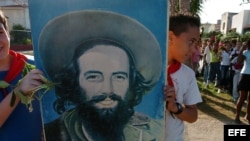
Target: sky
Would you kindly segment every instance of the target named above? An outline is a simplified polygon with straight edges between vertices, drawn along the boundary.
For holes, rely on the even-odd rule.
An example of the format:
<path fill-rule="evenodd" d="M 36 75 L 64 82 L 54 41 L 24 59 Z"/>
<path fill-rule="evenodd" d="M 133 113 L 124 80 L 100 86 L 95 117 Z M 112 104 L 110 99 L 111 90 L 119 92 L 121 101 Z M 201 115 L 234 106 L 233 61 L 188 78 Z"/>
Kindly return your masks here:
<path fill-rule="evenodd" d="M 244 1 L 242 0 L 206 0 L 203 2 L 202 9 L 202 10 L 200 14 L 201 19 L 201 23 L 209 23 L 216 24 L 217 22 L 217 20 L 221 19 L 222 14 L 226 12 L 233 12 L 238 13 L 241 11 L 246 10 L 250 10 L 250 3 L 246 4 L 240 4 Z"/>

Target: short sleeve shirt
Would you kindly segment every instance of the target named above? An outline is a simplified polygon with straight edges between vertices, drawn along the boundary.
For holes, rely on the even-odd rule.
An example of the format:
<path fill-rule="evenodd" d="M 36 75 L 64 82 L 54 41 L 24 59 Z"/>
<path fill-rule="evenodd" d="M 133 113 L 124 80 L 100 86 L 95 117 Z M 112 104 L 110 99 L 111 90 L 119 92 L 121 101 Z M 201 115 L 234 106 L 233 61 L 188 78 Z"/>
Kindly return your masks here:
<path fill-rule="evenodd" d="M 244 53 L 243 54 L 245 57 L 244 64 L 242 69 L 241 72 L 243 74 L 250 74 L 250 50 L 246 50 L 242 52 Z"/>
<path fill-rule="evenodd" d="M 186 105 L 193 105 L 202 102 L 202 100 L 200 92 L 198 88 L 197 82 L 194 71 L 186 65 L 182 64 L 180 69 L 171 75 L 171 77 L 173 81 L 176 93 L 177 102 L 182 103 Z M 166 111 L 166 141 L 183 141 L 184 133 L 184 122 L 176 117 L 174 118 L 172 117 L 168 111 Z"/>

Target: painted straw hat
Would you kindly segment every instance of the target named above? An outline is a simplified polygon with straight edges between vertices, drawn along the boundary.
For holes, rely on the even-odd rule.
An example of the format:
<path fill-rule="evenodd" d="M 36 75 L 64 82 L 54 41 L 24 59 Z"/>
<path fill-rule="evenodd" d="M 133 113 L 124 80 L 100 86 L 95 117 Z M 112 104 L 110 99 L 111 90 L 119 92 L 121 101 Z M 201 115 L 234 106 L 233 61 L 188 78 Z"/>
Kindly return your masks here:
<path fill-rule="evenodd" d="M 146 80 L 152 80 L 152 83 L 158 81 L 162 68 L 162 59 L 161 50 L 158 42 L 155 37 L 147 28 L 137 21 L 127 16 L 112 12 L 96 10 L 84 10 L 82 11 L 70 12 L 55 18 L 48 22 L 43 29 L 40 34 L 38 46 L 38 50 L 43 67 L 51 80 L 54 76 L 64 65 L 68 64 L 72 57 L 75 49 L 78 45 L 86 40 L 97 38 L 101 38 L 105 39 L 114 40 L 126 45 L 130 50 L 134 56 L 136 68 L 143 75 Z"/>

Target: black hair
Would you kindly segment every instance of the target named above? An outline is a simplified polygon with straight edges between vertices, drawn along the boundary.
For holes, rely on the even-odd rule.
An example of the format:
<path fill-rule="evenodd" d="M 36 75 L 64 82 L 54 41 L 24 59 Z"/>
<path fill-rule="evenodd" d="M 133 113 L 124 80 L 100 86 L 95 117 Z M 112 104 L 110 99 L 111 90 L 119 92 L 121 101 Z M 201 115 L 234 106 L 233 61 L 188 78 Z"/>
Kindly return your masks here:
<path fill-rule="evenodd" d="M 184 32 L 186 32 L 190 26 L 193 27 L 197 27 L 199 28 L 201 24 L 200 22 L 200 18 L 196 16 L 187 15 L 179 14 L 178 15 L 174 15 L 170 16 L 169 23 L 169 31 L 171 31 L 177 36 Z"/>

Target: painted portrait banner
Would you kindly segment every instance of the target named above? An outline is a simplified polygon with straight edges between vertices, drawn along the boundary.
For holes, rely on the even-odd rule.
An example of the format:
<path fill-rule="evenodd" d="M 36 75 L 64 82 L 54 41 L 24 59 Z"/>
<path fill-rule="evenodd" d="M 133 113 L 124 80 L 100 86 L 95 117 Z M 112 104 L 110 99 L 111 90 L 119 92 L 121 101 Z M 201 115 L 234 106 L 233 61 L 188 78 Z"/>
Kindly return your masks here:
<path fill-rule="evenodd" d="M 44 131 L 44 137 L 46 141 L 85 141 L 89 140 L 96 141 L 164 141 L 164 110 L 163 87 L 165 83 L 166 43 L 167 14 L 168 8 L 166 0 L 29 0 L 29 8 L 34 52 L 37 68 L 41 69 L 45 75 L 55 85 L 48 91 L 43 91 L 39 93 L 41 100 L 41 108 Z"/>

